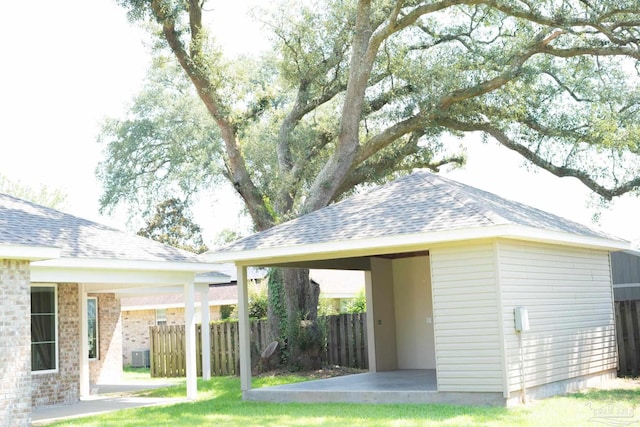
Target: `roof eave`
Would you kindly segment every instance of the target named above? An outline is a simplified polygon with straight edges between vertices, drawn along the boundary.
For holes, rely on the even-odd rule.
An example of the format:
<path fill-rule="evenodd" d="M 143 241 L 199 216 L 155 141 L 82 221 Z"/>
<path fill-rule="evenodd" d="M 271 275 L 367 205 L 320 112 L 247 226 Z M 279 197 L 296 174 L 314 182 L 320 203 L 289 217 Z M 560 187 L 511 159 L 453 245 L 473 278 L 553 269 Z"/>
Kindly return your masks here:
<path fill-rule="evenodd" d="M 492 226 L 423 233 L 407 234 L 355 240 L 334 241 L 315 244 L 223 252 L 208 254 L 208 260 L 215 263 L 234 262 L 238 265 L 269 265 L 294 262 L 377 255 L 389 253 L 399 253 L 425 249 L 436 244 L 492 238 L 503 238 L 532 241 L 605 250 L 618 250 L 630 248 L 630 242 L 611 238 L 581 235 L 566 232 L 546 230 L 511 224 L 501 224 Z"/>
<path fill-rule="evenodd" d="M 32 263 L 32 266 L 37 267 L 72 269 L 76 268 L 83 269 L 117 270 L 140 271 L 186 272 L 193 273 L 205 273 L 215 271 L 220 267 L 219 264 L 204 262 L 192 262 L 161 260 L 156 261 L 88 258 L 68 258 L 48 259 Z"/>

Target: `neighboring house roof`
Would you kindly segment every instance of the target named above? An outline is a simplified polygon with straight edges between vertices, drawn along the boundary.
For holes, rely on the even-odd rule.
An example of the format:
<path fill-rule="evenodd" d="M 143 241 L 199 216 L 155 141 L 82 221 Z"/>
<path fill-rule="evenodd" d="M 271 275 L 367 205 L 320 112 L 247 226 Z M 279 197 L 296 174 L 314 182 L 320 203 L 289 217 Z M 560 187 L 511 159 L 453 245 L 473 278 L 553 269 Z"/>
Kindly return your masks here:
<path fill-rule="evenodd" d="M 522 237 L 533 240 L 554 241 L 585 246 L 627 249 L 628 243 L 580 224 L 540 210 L 425 171 L 419 171 L 362 194 L 357 195 L 233 243 L 208 256 L 210 261 L 216 262 L 266 259 L 273 263 L 276 257 L 289 258 L 293 255 L 301 255 L 301 248 L 306 247 L 307 253 L 333 252 L 379 248 L 434 242 L 452 241 L 486 237 Z"/>
<path fill-rule="evenodd" d="M 321 286 L 321 297 L 328 298 L 352 298 L 357 296 L 359 292 L 363 291 L 365 286 L 364 271 L 331 270 L 329 269 L 312 269 L 310 272 L 310 278 Z"/>
<path fill-rule="evenodd" d="M 326 270 L 310 270 L 310 278 L 321 286 L 321 297 L 328 298 L 354 298 L 364 287 L 364 272 L 358 271 Z M 183 295 L 174 293 L 172 294 L 160 294 L 130 297 L 122 296 L 121 301 L 121 311 L 127 311 L 184 307 Z M 217 306 L 233 304 L 237 304 L 238 298 L 235 279 L 227 283 L 214 284 L 209 287 L 209 306 Z M 259 279 L 264 278 L 265 269 L 248 268 L 249 279 Z"/>
<path fill-rule="evenodd" d="M 216 270 L 219 272 L 228 276 L 230 281 L 237 281 L 237 267 L 232 263 L 222 263 L 224 264 L 219 264 Z M 266 279 L 268 271 L 266 268 L 261 268 L 251 267 L 247 269 L 247 278 L 250 280 L 255 280 Z"/>
<path fill-rule="evenodd" d="M 121 298 L 121 310 L 126 311 L 173 308 L 184 307 L 184 300 L 182 295 L 178 294 L 158 294 L 156 295 L 150 295 L 131 297 L 125 297 Z M 209 306 L 215 306 L 237 304 L 238 299 L 236 283 L 226 283 L 213 285 L 209 287 Z M 200 305 L 199 300 L 196 305 Z"/>

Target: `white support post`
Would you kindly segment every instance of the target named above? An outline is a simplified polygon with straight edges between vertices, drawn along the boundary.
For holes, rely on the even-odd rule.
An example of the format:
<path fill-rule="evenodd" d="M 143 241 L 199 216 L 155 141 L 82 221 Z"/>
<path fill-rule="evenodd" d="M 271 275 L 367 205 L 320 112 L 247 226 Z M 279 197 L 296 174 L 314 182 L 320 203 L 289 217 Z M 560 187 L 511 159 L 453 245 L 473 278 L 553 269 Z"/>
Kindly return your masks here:
<path fill-rule="evenodd" d="M 185 319 L 186 369 L 186 378 L 187 398 L 193 400 L 197 399 L 197 376 L 196 363 L 195 322 L 195 290 L 193 281 L 184 284 Z"/>
<path fill-rule="evenodd" d="M 246 391 L 251 390 L 251 363 L 250 340 L 250 327 L 248 311 L 248 298 L 247 275 L 247 268 L 244 266 L 237 266 L 238 309 L 239 321 L 239 341 L 240 363 L 240 369 L 241 391 Z"/>
<path fill-rule="evenodd" d="M 365 289 L 367 332 L 367 347 L 369 366 L 369 372 L 377 372 L 376 361 L 375 338 L 375 327 L 374 312 L 375 312 L 374 303 L 373 292 L 372 271 L 365 271 Z"/>
<path fill-rule="evenodd" d="M 80 385 L 79 389 L 80 393 L 80 398 L 85 398 L 89 397 L 91 392 L 90 383 L 90 378 L 89 359 L 88 355 L 89 351 L 88 332 L 87 294 L 84 284 L 80 283 L 78 286 L 78 293 L 80 312 L 80 335 L 79 339 L 80 345 Z"/>
<path fill-rule="evenodd" d="M 202 359 L 202 376 L 203 380 L 209 380 L 211 377 L 211 356 L 210 333 L 210 318 L 209 303 L 208 299 L 209 295 L 209 284 L 198 284 L 198 291 L 200 295 L 201 307 L 201 337 Z"/>

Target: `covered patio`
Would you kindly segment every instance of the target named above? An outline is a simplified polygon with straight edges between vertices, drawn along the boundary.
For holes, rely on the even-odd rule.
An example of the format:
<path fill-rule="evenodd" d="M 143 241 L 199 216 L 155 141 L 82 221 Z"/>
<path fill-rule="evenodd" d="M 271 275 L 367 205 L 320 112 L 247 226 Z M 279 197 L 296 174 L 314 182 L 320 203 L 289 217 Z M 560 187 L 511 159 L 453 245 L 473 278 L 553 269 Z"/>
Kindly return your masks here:
<path fill-rule="evenodd" d="M 574 222 L 426 172 L 418 172 L 236 242 L 208 256 L 209 262 L 235 262 L 238 269 L 241 385 L 244 399 L 305 402 L 425 402 L 510 405 L 595 385 L 615 376 L 617 360 L 609 251 L 626 247 L 630 244 Z M 356 270 L 365 271 L 369 373 L 331 379 L 252 390 L 247 285 L 248 266 Z"/>
<path fill-rule="evenodd" d="M 182 297 L 186 308 L 184 318 L 187 331 L 185 349 L 187 364 L 187 398 L 197 398 L 196 364 L 196 321 L 209 324 L 208 310 L 202 310 L 200 319 L 196 319 L 195 306 L 197 295 L 203 301 L 207 300 L 211 276 L 218 266 L 204 262 L 197 255 L 87 220 L 0 193 L 0 320 L 0 347 L 4 350 L 0 356 L 0 385 L 4 398 L 0 400 L 0 419 L 11 420 L 12 425 L 30 425 L 33 408 L 74 403 L 91 398 L 92 389 L 98 384 L 119 379 L 122 373 L 122 327 L 119 297 L 123 295 L 149 295 L 155 293 L 179 293 Z M 203 352 L 203 377 L 209 378 L 209 352 Z M 202 334 L 203 348 L 209 348 L 208 334 Z M 198 273 L 209 273 L 202 283 Z"/>

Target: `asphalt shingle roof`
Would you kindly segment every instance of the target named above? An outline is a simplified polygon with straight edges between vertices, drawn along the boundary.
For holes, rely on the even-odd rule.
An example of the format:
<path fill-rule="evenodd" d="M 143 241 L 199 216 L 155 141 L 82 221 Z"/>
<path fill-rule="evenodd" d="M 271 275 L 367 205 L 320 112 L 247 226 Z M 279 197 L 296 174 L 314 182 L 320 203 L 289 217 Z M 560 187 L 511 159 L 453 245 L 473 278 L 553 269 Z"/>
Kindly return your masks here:
<path fill-rule="evenodd" d="M 520 203 L 508 200 L 491 193 L 424 171 L 419 171 L 410 175 L 287 222 L 235 242 L 219 250 L 223 252 L 263 249 L 363 239 L 484 227 L 511 224 L 562 232 L 583 236 L 605 238 L 611 237 L 580 224 Z"/>
<path fill-rule="evenodd" d="M 148 261 L 192 262 L 203 262 L 197 255 L 103 225 L 7 195 L 0 194 L 0 244 L 52 247 L 60 248 L 62 258 L 82 258 Z"/>

